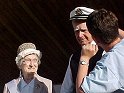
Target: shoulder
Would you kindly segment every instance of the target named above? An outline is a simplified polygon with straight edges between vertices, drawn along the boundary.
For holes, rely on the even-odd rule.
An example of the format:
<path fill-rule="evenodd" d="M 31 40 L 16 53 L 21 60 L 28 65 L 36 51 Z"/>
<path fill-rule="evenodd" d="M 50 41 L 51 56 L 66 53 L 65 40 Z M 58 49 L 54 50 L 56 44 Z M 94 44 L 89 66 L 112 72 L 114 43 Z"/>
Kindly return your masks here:
<path fill-rule="evenodd" d="M 5 84 L 7 86 L 11 86 L 12 88 L 13 85 L 17 85 L 19 81 L 19 78 L 15 79 L 14 79 L 10 81 Z"/>
<path fill-rule="evenodd" d="M 8 91 L 16 91 L 17 85 L 17 83 L 18 79 L 14 79 L 5 84 L 4 88 L 3 93 L 11 93 Z"/>
<path fill-rule="evenodd" d="M 52 80 L 48 79 L 38 75 L 36 75 L 36 77 L 39 81 L 44 82 L 52 83 Z"/>
<path fill-rule="evenodd" d="M 14 79 L 6 83 L 6 85 L 9 85 L 14 83 L 18 80 L 16 79 Z"/>
<path fill-rule="evenodd" d="M 52 84 L 52 80 L 42 77 L 38 75 L 35 76 L 36 80 L 35 78 L 35 84 L 38 85 L 43 86 L 48 88 L 49 93 L 52 93 L 52 89 L 53 85 Z"/>

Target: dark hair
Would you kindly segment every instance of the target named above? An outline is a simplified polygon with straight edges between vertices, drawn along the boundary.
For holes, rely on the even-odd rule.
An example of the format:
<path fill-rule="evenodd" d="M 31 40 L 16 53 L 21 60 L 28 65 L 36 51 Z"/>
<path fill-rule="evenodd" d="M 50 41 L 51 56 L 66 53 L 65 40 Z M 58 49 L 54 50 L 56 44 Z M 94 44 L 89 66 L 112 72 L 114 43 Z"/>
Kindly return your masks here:
<path fill-rule="evenodd" d="M 97 10 L 93 12 L 89 15 L 87 19 L 86 24 L 88 28 L 88 29 L 92 36 L 97 37 L 99 38 L 101 42 L 105 44 L 109 44 L 115 40 L 118 36 L 119 35 L 118 28 L 118 20 L 114 13 L 113 13 L 110 11 L 108 11 L 104 9 L 100 9 L 100 10 L 97 11 Z"/>

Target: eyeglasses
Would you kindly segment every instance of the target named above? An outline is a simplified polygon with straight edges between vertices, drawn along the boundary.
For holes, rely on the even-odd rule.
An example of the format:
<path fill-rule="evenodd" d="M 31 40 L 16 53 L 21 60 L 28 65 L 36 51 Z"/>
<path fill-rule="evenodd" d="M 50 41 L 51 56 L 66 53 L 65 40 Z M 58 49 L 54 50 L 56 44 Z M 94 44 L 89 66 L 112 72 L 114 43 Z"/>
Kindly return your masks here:
<path fill-rule="evenodd" d="M 33 59 L 27 58 L 29 59 L 25 59 L 21 62 L 25 64 L 30 64 L 32 62 L 34 64 L 38 64 L 39 59 L 38 61 L 38 59 Z"/>

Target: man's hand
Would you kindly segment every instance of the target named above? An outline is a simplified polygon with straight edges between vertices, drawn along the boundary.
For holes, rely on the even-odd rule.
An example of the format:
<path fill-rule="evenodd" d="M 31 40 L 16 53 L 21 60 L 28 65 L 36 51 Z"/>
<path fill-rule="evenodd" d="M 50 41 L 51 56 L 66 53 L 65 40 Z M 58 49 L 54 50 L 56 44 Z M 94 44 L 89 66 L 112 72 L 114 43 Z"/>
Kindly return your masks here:
<path fill-rule="evenodd" d="M 95 55 L 96 54 L 98 50 L 98 46 L 93 44 L 88 44 L 83 46 L 82 47 L 81 54 L 81 58 L 82 60 L 85 56 L 85 58 L 89 59 Z M 82 57 L 83 57 L 83 58 L 82 58 Z"/>

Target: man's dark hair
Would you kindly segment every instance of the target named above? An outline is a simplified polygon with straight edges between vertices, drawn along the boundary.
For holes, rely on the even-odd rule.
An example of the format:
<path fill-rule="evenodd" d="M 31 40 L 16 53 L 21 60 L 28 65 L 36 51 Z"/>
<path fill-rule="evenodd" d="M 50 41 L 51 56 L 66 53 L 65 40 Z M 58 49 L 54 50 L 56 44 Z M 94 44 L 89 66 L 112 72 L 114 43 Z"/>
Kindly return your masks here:
<path fill-rule="evenodd" d="M 112 42 L 117 38 L 119 34 L 118 29 L 118 20 L 114 13 L 113 13 L 110 11 L 108 11 L 104 9 L 100 9 L 100 10 L 97 11 L 97 10 L 93 12 L 88 16 L 87 21 L 86 23 L 89 31 L 93 37 L 98 37 L 102 43 L 106 44 L 110 44 Z"/>

